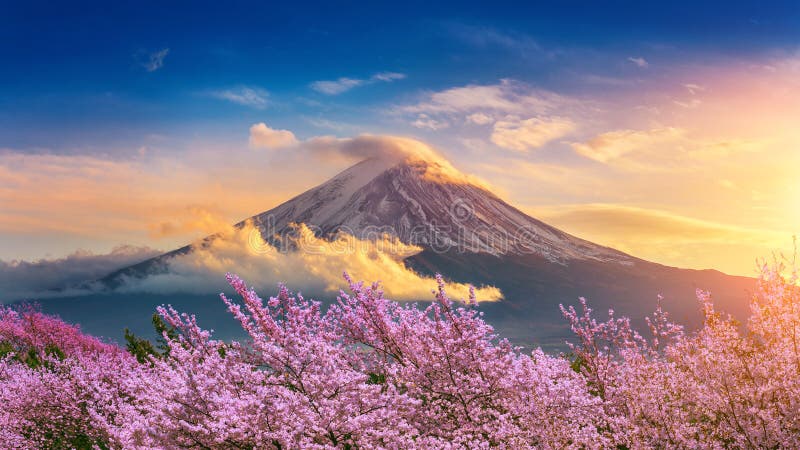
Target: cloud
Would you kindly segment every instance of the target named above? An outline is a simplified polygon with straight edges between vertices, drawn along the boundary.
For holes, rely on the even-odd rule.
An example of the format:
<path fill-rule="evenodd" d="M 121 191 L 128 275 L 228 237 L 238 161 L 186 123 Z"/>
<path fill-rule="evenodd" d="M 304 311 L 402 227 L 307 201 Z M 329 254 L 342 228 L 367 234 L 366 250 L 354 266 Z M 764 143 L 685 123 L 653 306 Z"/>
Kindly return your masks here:
<path fill-rule="evenodd" d="M 641 131 L 633 130 L 619 130 L 603 133 L 584 143 L 573 143 L 572 147 L 578 153 L 588 158 L 605 163 L 615 160 L 634 152 L 651 149 L 664 144 L 674 143 L 682 139 L 686 133 L 684 129 L 667 127 Z"/>
<path fill-rule="evenodd" d="M 590 110 L 596 109 L 595 101 L 582 101 L 528 85 L 514 80 L 504 79 L 495 84 L 459 86 L 427 94 L 417 103 L 397 106 L 392 109 L 392 114 L 408 116 L 410 126 L 437 131 L 453 126 L 474 143 L 477 138 L 475 132 L 485 132 L 487 129 L 476 129 L 473 125 L 492 127 L 485 139 L 486 145 L 522 152 L 541 147 L 576 130 L 578 121 Z M 469 147 L 476 148 L 476 144 Z"/>
<path fill-rule="evenodd" d="M 209 94 L 213 97 L 235 103 L 240 105 L 252 107 L 258 109 L 263 109 L 267 107 L 268 103 L 268 92 L 260 88 L 250 87 L 241 87 L 224 90 L 213 91 Z"/>
<path fill-rule="evenodd" d="M 490 140 L 499 147 L 522 152 L 541 147 L 552 141 L 570 133 L 576 129 L 576 124 L 569 119 L 558 117 L 548 117 L 542 118 L 536 117 L 523 120 L 512 116 L 496 122 Z"/>
<path fill-rule="evenodd" d="M 122 243 L 146 245 L 156 236 L 160 239 L 159 245 L 177 247 L 205 232 L 215 231 L 216 223 L 232 223 L 273 207 L 292 196 L 328 179 L 354 163 L 367 158 L 381 158 L 390 163 L 408 159 L 430 162 L 424 165 L 427 174 L 456 182 L 474 182 L 488 187 L 485 182 L 461 173 L 430 146 L 416 140 L 394 136 L 361 135 L 349 138 L 320 136 L 300 141 L 289 151 L 251 151 L 245 143 L 220 145 L 196 143 L 185 149 L 156 147 L 142 155 L 132 149 L 126 154 L 115 156 L 105 155 L 37 153 L 8 149 L 0 152 L 0 258 L 33 258 L 48 254 L 62 256 L 80 247 L 98 252 Z M 257 142 L 260 130 L 271 127 L 266 125 L 254 129 Z"/>
<path fill-rule="evenodd" d="M 370 158 L 377 158 L 392 162 L 397 162 L 410 158 L 449 167 L 453 172 L 457 172 L 441 154 L 432 147 L 418 140 L 396 136 L 363 134 L 350 138 L 339 138 L 332 136 L 317 136 L 304 140 L 298 140 L 291 131 L 274 129 L 262 122 L 251 126 L 249 142 L 252 148 L 280 149 L 289 147 L 293 147 L 294 151 L 301 155 L 331 160 L 344 158 L 352 162 L 359 161 Z"/>
<path fill-rule="evenodd" d="M 391 82 L 406 78 L 405 74 L 394 72 L 379 72 L 366 79 L 358 79 L 345 77 L 341 77 L 335 80 L 328 80 L 316 81 L 310 84 L 310 87 L 318 92 L 328 95 L 337 95 L 348 91 L 356 87 L 381 82 Z"/>
<path fill-rule="evenodd" d="M 431 118 L 426 114 L 419 114 L 414 122 L 410 124 L 416 128 L 425 129 L 435 130 L 434 131 L 443 129 L 449 127 L 449 125 L 447 122 L 436 120 Z"/>
<path fill-rule="evenodd" d="M 362 134 L 351 138 L 339 138 L 332 136 L 317 136 L 301 141 L 293 140 L 294 145 L 292 153 L 301 158 L 316 158 L 325 161 L 326 165 L 341 163 L 350 164 L 367 159 L 378 159 L 384 162 L 386 168 L 403 161 L 415 164 L 417 168 L 424 171 L 424 176 L 442 182 L 475 184 L 490 190 L 490 184 L 475 176 L 465 174 L 457 169 L 434 148 L 418 140 L 398 136 Z M 268 131 L 268 135 L 275 131 L 263 123 L 251 126 L 251 143 L 253 139 L 253 129 L 260 130 L 265 127 Z M 289 130 L 276 130 L 291 134 Z"/>
<path fill-rule="evenodd" d="M 248 223 L 238 229 L 232 229 L 210 241 L 196 244 L 191 252 L 171 258 L 168 263 L 169 273 L 150 276 L 141 280 L 128 279 L 122 290 L 133 292 L 194 292 L 203 293 L 224 288 L 224 273 L 233 271 L 257 287 L 266 288 L 280 282 L 303 288 L 305 293 L 334 295 L 345 286 L 341 272 L 346 271 L 356 280 L 385 281 L 384 289 L 388 297 L 397 300 L 432 300 L 431 290 L 436 286 L 434 278 L 417 274 L 403 263 L 403 259 L 420 252 L 421 248 L 404 244 L 394 238 L 386 236 L 372 240 L 360 240 L 348 234 L 340 233 L 331 240 L 319 238 L 306 225 L 298 225 L 291 243 L 296 250 L 284 252 L 266 242 L 257 228 Z M 475 290 L 480 301 L 494 301 L 503 298 L 498 288 L 488 286 Z M 448 283 L 448 292 L 455 298 L 468 298 L 468 286 L 460 283 Z"/>
<path fill-rule="evenodd" d="M 371 78 L 372 81 L 377 81 L 390 82 L 405 79 L 406 75 L 402 73 L 392 72 L 381 72 L 373 75 Z"/>
<path fill-rule="evenodd" d="M 641 57 L 629 57 L 626 59 L 635 65 L 640 68 L 645 68 L 649 67 L 649 63 L 643 58 Z"/>
<path fill-rule="evenodd" d="M 297 145 L 299 141 L 291 131 L 287 130 L 272 129 L 262 122 L 252 125 L 250 129 L 249 144 L 251 148 L 263 148 L 272 150 L 289 147 Z"/>
<path fill-rule="evenodd" d="M 661 210 L 612 204 L 576 204 L 551 207 L 536 208 L 535 215 L 544 221 L 583 238 L 627 252 L 642 258 L 680 267 L 705 268 L 719 268 L 728 267 L 737 272 L 748 275 L 753 273 L 756 257 L 763 257 L 789 243 L 791 235 L 777 231 L 737 226 L 694 218 Z M 743 254 L 753 256 L 741 258 Z"/>
<path fill-rule="evenodd" d="M 330 81 L 316 81 L 310 84 L 311 88 L 321 93 L 328 95 L 337 95 L 347 91 L 364 83 L 364 80 L 343 77 L 336 80 Z"/>
<path fill-rule="evenodd" d="M 512 80 L 501 80 L 499 84 L 487 85 L 469 85 L 461 87 L 457 87 L 429 94 L 426 99 L 416 104 L 399 107 L 398 111 L 403 113 L 418 114 L 464 114 L 498 112 L 506 114 L 543 114 L 553 110 L 567 102 L 567 98 L 549 91 L 534 88 Z"/>
<path fill-rule="evenodd" d="M 132 161 L 113 161 L 89 156 L 0 154 L 0 202 L 9 207 L 0 210 L 0 227 L 10 227 L 15 220 L 6 220 L 8 214 L 17 215 L 14 233 L 44 232 L 49 235 L 64 229 L 93 236 L 94 242 L 111 232 L 130 236 L 135 230 L 147 231 L 150 238 L 169 239 L 181 246 L 188 235 L 219 233 L 231 235 L 237 233 L 228 224 L 274 205 L 315 182 L 308 178 L 286 192 L 285 181 L 304 177 L 293 171 L 287 175 L 275 170 L 265 182 L 265 163 L 250 156 L 256 152 L 230 153 L 210 152 L 204 155 L 195 148 L 191 158 L 171 160 L 151 159 L 141 165 Z M 209 286 L 208 276 L 233 269 L 252 279 L 291 281 L 295 286 L 315 286 L 327 293 L 338 282 L 341 270 L 348 269 L 354 276 L 370 280 L 381 278 L 392 284 L 396 298 L 431 298 L 426 295 L 432 279 L 416 275 L 399 261 L 409 248 L 399 244 L 386 250 L 367 247 L 362 256 L 332 254 L 333 246 L 352 241 L 342 237 L 336 245 L 311 240 L 311 251 L 307 257 L 281 255 L 275 249 L 239 261 L 238 256 L 246 247 L 235 248 L 220 240 L 212 253 L 198 253 L 202 258 L 176 261 L 176 272 L 147 282 L 168 285 L 174 280 L 177 286 Z M 316 137 L 298 143 L 291 155 L 300 154 L 304 167 L 337 166 L 340 162 L 379 157 L 390 162 L 402 159 L 427 163 L 414 165 L 427 177 L 456 183 L 480 181 L 461 174 L 433 148 L 419 141 L 402 137 L 363 135 L 352 138 Z M 6 289 L 9 293 L 41 296 L 41 290 L 78 283 L 100 277 L 113 270 L 137 261 L 123 258 L 87 275 L 57 276 Z M 5 263 L 6 274 L 10 269 L 31 268 L 27 265 Z M 226 160 L 238 163 L 221 173 L 220 163 Z M 58 295 L 76 295 L 94 292 L 69 290 Z M 309 158 L 322 158 L 327 164 L 308 164 Z M 314 254 L 314 245 L 321 245 L 326 254 Z M 17 276 L 12 273 L 4 278 L 11 283 Z M 180 165 L 185 162 L 200 164 L 196 167 Z M 324 280 L 308 283 L 303 277 Z M 191 202 L 201 202 L 190 208 L 182 207 Z M 498 294 L 488 293 L 485 298 L 497 298 Z M 142 259 L 154 255 L 150 252 L 142 255 Z M 269 266 L 270 254 L 275 264 Z M 77 261 L 73 256 L 65 261 Z M 463 285 L 458 292 L 465 293 Z"/>
<path fill-rule="evenodd" d="M 6 261 L 0 260 L 0 303 L 29 298 L 40 298 L 76 294 L 79 290 L 78 285 L 94 281 L 118 269 L 132 265 L 162 253 L 149 247 L 119 246 L 107 254 L 96 254 L 89 251 L 80 250 L 61 258 L 30 261 L 16 260 Z M 67 291 L 59 290 L 66 287 L 76 287 Z"/>
<path fill-rule="evenodd" d="M 705 91 L 707 89 L 706 88 L 697 84 L 691 83 L 685 83 L 687 84 L 683 84 L 683 85 L 691 95 L 695 95 L 696 93 Z"/>
<path fill-rule="evenodd" d="M 148 72 L 153 72 L 158 70 L 163 67 L 165 58 L 169 54 L 170 48 L 165 48 L 160 50 L 146 54 L 144 59 L 141 63 L 142 67 Z"/>
<path fill-rule="evenodd" d="M 472 123 L 478 125 L 487 125 L 492 123 L 496 120 L 491 116 L 484 113 L 479 112 L 471 114 L 466 117 L 467 122 Z"/>
<path fill-rule="evenodd" d="M 611 238 L 620 241 L 641 242 L 648 241 L 661 244 L 714 241 L 724 243 L 733 243 L 743 240 L 765 242 L 765 231 L 733 226 L 689 217 L 660 210 L 612 204 L 579 204 L 538 209 L 538 215 L 550 221 L 570 228 L 582 230 L 582 234 L 602 235 L 605 241 Z"/>
<path fill-rule="evenodd" d="M 150 236 L 157 239 L 175 236 L 184 236 L 193 234 L 198 231 L 206 235 L 212 234 L 226 230 L 231 226 L 228 220 L 219 213 L 200 206 L 192 206 L 185 209 L 185 215 L 177 219 L 164 221 L 149 225 L 150 232 Z"/>
<path fill-rule="evenodd" d="M 305 120 L 309 123 L 315 127 L 337 131 L 355 130 L 359 128 L 359 127 L 353 124 L 329 120 L 329 119 L 310 117 L 306 117 Z"/>
<path fill-rule="evenodd" d="M 524 55 L 534 53 L 538 54 L 543 53 L 550 57 L 553 54 L 545 52 L 539 43 L 530 36 L 522 33 L 503 31 L 491 27 L 481 26 L 475 26 L 459 23 L 450 23 L 445 26 L 447 32 L 455 38 L 470 45 L 481 49 L 494 48 L 498 48 L 520 52 Z"/>
<path fill-rule="evenodd" d="M 37 257 L 45 254 L 64 255 L 76 248 L 87 248 L 96 251 L 122 243 L 147 244 L 162 224 L 167 224 L 160 236 L 167 239 L 163 245 L 181 244 L 195 237 L 200 229 L 187 226 L 185 222 L 199 220 L 187 210 L 187 206 L 213 212 L 230 223 L 272 206 L 305 187 L 335 173 L 336 167 L 321 171 L 295 165 L 291 174 L 284 171 L 270 171 L 264 153 L 230 146 L 222 148 L 193 145 L 190 153 L 175 149 L 169 152 L 153 151 L 141 156 L 134 151 L 125 156 L 37 153 L 21 151 L 0 151 L 0 220 L 0 257 Z M 264 171 L 270 172 L 267 189 L 252 188 L 264 182 Z"/>
<path fill-rule="evenodd" d="M 673 102 L 674 104 L 683 108 L 692 109 L 699 107 L 702 103 L 702 101 L 698 99 L 695 98 L 688 101 L 674 100 Z"/>

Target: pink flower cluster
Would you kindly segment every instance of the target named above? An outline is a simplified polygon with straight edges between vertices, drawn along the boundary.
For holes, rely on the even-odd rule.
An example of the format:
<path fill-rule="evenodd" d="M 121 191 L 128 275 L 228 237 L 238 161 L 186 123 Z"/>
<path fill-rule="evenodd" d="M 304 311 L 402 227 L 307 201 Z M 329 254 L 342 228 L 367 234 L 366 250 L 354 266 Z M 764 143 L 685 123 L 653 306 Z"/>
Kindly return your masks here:
<path fill-rule="evenodd" d="M 166 307 L 158 312 L 177 333 L 163 333 L 170 351 L 141 363 L 121 349 L 82 334 L 78 329 L 34 311 L 0 310 L 0 448 L 209 448 L 213 449 L 364 448 L 800 448 L 800 300 L 795 277 L 783 278 L 779 269 L 764 269 L 746 333 L 731 319 L 715 311 L 707 293 L 697 293 L 706 318 L 703 328 L 691 334 L 672 322 L 659 305 L 649 321 L 649 332 L 640 336 L 625 318 L 594 319 L 584 300 L 581 313 L 571 307 L 562 309 L 576 336 L 571 355 L 549 355 L 539 350 L 527 354 L 503 341 L 481 317 L 472 298 L 462 304 L 448 300 L 441 277 L 434 301 L 425 308 L 386 300 L 378 286 L 355 283 L 325 312 L 319 303 L 293 295 L 285 288 L 264 302 L 236 276 L 227 277 L 243 303 L 221 297 L 250 338 L 243 343 L 217 341 L 190 316 Z"/>

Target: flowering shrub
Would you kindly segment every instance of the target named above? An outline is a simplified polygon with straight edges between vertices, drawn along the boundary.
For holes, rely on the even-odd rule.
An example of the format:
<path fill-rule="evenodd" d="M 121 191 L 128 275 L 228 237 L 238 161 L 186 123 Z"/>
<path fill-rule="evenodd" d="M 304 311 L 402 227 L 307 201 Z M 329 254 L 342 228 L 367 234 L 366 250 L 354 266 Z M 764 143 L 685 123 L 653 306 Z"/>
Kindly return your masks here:
<path fill-rule="evenodd" d="M 527 355 L 498 337 L 477 310 L 473 297 L 461 304 L 449 300 L 440 277 L 434 301 L 425 308 L 386 300 L 378 286 L 347 281 L 351 290 L 324 312 L 320 304 L 281 288 L 277 296 L 263 300 L 234 275 L 227 278 L 240 297 L 241 303 L 221 297 L 250 338 L 245 342 L 217 341 L 190 316 L 164 306 L 156 322 L 164 339 L 158 349 L 129 334 L 125 337 L 133 354 L 80 333 L 79 329 L 32 310 L 0 309 L 0 448 L 321 448 L 800 448 L 800 308 L 795 276 L 783 279 L 780 268 L 764 268 L 745 335 L 732 319 L 715 311 L 707 293 L 697 293 L 706 318 L 703 328 L 690 334 L 671 321 L 659 304 L 648 322 L 648 334 L 633 331 L 629 320 L 610 313 L 606 321 L 597 321 L 583 299 L 581 311 L 561 307 L 575 334 L 570 357 L 547 355 L 539 349 Z"/>

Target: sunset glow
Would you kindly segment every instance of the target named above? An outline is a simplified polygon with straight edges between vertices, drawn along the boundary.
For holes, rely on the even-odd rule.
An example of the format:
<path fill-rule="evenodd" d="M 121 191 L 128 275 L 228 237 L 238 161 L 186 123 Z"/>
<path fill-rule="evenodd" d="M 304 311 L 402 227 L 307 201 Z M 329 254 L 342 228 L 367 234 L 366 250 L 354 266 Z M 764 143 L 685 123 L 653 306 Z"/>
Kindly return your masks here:
<path fill-rule="evenodd" d="M 298 30 L 250 21 L 237 24 L 238 30 L 272 43 L 262 48 L 251 47 L 229 27 L 185 38 L 162 22 L 152 38 L 140 39 L 126 27 L 117 43 L 98 46 L 94 30 L 79 34 L 77 22 L 53 21 L 52 33 L 60 33 L 78 49 L 68 62 L 63 51 L 44 72 L 41 59 L 22 59 L 14 43 L 2 44 L 6 61 L 17 60 L 14 70 L 4 71 L 0 142 L 0 257 L 4 261 L 63 257 L 81 248 L 101 255 L 122 244 L 169 250 L 272 207 L 321 182 L 365 155 L 323 147 L 361 135 L 402 136 L 428 144 L 459 171 L 481 180 L 497 194 L 536 217 L 579 236 L 665 264 L 751 275 L 758 257 L 791 250 L 792 236 L 798 231 L 800 191 L 795 171 L 800 159 L 800 64 L 791 15 L 751 11 L 752 19 L 720 21 L 715 32 L 729 37 L 701 46 L 698 25 L 712 10 L 697 11 L 692 23 L 637 27 L 629 37 L 607 32 L 628 19 L 599 13 L 601 21 L 575 16 L 562 34 L 547 26 L 547 11 L 509 15 L 476 7 L 453 19 L 442 10 L 425 20 L 401 13 L 369 25 L 387 29 L 373 44 L 359 44 L 360 32 L 338 30 L 322 12 L 304 18 Z M 56 11 L 35 20 L 32 11 L 19 11 L 19 22 L 9 15 L 2 25 L 37 50 L 45 47 L 44 37 L 34 38 L 23 22 L 55 19 Z M 397 29 L 409 30 L 417 57 L 403 51 L 383 60 L 374 52 L 377 43 L 387 48 L 401 41 Z M 317 38 L 330 33 L 346 46 L 348 56 Z M 231 12 L 205 12 L 186 17 L 197 24 Z M 296 33 L 318 44 L 302 47 L 314 55 L 299 56 Z M 102 16 L 87 11 L 72 11 L 75 16 L 99 24 Z M 587 24 L 596 40 L 590 44 L 578 30 Z M 101 69 L 114 71 L 113 82 L 94 73 Z M 649 21 L 632 8 L 629 20 Z M 141 12 L 127 11 L 135 24 Z M 680 13 L 668 7 L 660 16 Z"/>
<path fill-rule="evenodd" d="M 217 2 L 120 2 L 28 0 L 0 7 L 0 449 L 532 449 L 796 449 L 800 447 L 800 274 L 796 236 L 800 225 L 800 1 L 589 1 Z"/>

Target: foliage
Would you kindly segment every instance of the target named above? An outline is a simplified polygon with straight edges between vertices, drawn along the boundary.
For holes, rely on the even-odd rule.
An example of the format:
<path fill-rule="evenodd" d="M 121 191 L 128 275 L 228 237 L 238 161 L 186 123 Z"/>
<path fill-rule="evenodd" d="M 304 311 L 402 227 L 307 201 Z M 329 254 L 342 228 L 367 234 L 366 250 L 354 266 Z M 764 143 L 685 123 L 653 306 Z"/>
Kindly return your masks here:
<path fill-rule="evenodd" d="M 0 308 L 0 448 L 351 448 L 800 448 L 800 302 L 795 275 L 782 277 L 782 267 L 764 267 L 745 334 L 730 317 L 715 311 L 708 293 L 697 292 L 706 319 L 701 330 L 689 334 L 671 320 L 658 302 L 645 335 L 633 330 L 629 320 L 610 313 L 605 321 L 596 320 L 584 299 L 580 310 L 561 307 L 576 336 L 569 355 L 552 356 L 538 350 L 527 355 L 500 338 L 482 318 L 472 297 L 462 304 L 449 300 L 440 277 L 434 301 L 425 307 L 388 301 L 377 285 L 366 285 L 347 279 L 351 289 L 325 312 L 319 303 L 290 293 L 285 287 L 265 302 L 237 276 L 227 278 L 242 300 L 241 305 L 222 295 L 223 300 L 250 338 L 245 342 L 218 342 L 190 316 L 162 306 L 153 321 L 162 338 L 156 345 L 126 332 L 127 351 L 82 334 L 79 329 L 31 309 Z"/>
<path fill-rule="evenodd" d="M 124 339 L 126 343 L 126 348 L 128 352 L 135 356 L 139 363 L 149 362 L 151 358 L 165 358 L 169 356 L 169 339 L 173 340 L 177 339 L 177 332 L 174 327 L 169 326 L 159 314 L 155 313 L 152 317 L 152 324 L 154 329 L 158 336 L 156 345 L 144 338 L 141 338 L 133 334 L 127 327 L 124 331 Z"/>

